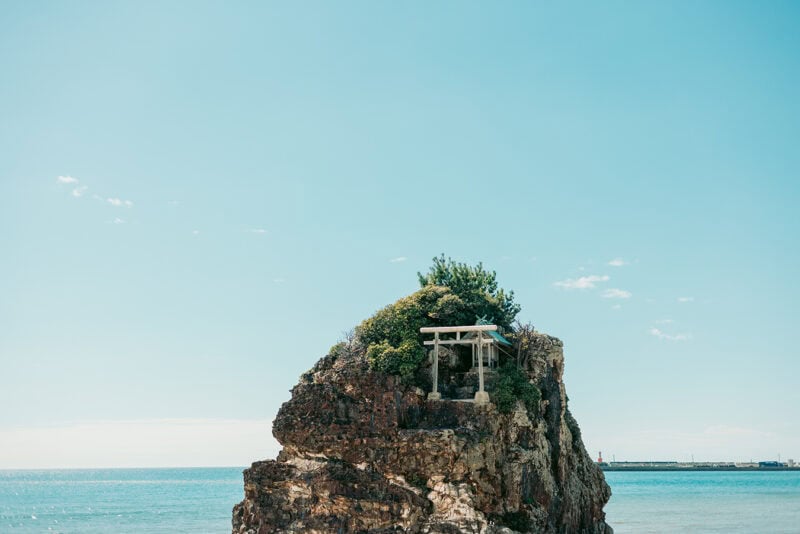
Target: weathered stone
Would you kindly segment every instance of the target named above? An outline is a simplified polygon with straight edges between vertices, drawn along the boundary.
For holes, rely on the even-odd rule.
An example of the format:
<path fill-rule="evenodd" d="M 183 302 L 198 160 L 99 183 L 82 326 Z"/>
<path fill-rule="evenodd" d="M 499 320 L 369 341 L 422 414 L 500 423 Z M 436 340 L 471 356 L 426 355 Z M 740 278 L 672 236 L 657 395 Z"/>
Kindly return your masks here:
<path fill-rule="evenodd" d="M 284 448 L 275 461 L 256 462 L 245 473 L 245 499 L 234 508 L 233 533 L 261 534 L 273 532 L 364 533 L 406 532 L 423 533 L 502 533 L 521 532 L 606 534 L 612 532 L 605 522 L 604 506 L 611 494 L 601 472 L 586 453 L 573 418 L 567 411 L 564 384 L 562 342 L 555 338 L 537 333 L 522 360 L 526 373 L 542 392 L 538 413 L 528 412 L 520 402 L 512 414 L 500 414 L 493 404 L 482 406 L 468 401 L 428 400 L 417 387 L 403 385 L 394 377 L 371 371 L 362 351 L 322 358 L 292 391 L 292 398 L 281 407 L 272 430 Z"/>

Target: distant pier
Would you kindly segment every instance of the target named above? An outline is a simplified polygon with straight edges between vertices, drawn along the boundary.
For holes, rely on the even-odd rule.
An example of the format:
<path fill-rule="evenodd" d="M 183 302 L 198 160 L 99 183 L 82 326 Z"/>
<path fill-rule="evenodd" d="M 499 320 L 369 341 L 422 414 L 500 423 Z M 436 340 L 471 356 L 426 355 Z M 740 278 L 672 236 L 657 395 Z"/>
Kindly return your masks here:
<path fill-rule="evenodd" d="M 615 462 L 599 462 L 595 463 L 604 471 L 800 471 L 800 467 L 792 462 L 792 466 L 786 463 L 770 461 L 741 463 L 729 462 L 688 462 L 666 461 L 625 461 Z"/>

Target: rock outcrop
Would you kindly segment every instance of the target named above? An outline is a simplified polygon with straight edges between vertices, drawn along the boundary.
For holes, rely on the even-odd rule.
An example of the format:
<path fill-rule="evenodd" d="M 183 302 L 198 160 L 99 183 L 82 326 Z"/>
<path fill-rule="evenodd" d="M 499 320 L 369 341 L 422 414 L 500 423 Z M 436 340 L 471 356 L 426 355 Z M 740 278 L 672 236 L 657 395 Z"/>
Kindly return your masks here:
<path fill-rule="evenodd" d="M 577 425 L 568 410 L 562 377 L 564 360 L 561 340 L 535 332 L 529 340 L 522 358 L 523 371 L 542 393 L 538 409 L 527 410 L 521 401 L 511 413 L 501 414 L 493 403 L 482 407 L 466 400 L 427 401 L 424 389 L 371 369 L 363 351 L 352 346 L 333 351 L 304 375 L 278 413 L 272 431 L 284 448 L 275 460 L 257 462 L 244 472 L 245 499 L 233 509 L 233 533 L 246 534 L 278 532 L 347 533 L 353 532 L 482 533 L 519 532 L 611 534 L 603 509 L 611 494 L 602 473 L 585 451 Z"/>

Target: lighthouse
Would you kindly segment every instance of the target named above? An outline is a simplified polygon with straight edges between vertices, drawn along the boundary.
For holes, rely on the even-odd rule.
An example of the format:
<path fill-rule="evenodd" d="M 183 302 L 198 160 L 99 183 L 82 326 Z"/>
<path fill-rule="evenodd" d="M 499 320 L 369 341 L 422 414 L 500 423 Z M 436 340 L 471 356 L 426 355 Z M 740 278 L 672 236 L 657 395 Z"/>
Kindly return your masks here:
<path fill-rule="evenodd" d="M 604 461 L 602 457 L 602 451 L 599 451 L 598 456 L 598 458 L 597 463 L 601 463 L 600 464 L 604 463 Z"/>

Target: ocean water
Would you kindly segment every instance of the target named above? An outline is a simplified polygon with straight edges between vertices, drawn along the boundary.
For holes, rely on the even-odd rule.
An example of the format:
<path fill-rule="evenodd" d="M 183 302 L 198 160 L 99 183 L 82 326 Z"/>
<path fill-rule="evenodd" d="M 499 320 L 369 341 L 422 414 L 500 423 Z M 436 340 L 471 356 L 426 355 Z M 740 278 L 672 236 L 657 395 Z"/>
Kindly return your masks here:
<path fill-rule="evenodd" d="M 173 469 L 114 469 L 23 471 L 0 471 L 0 533 L 74 533 L 78 534 L 143 533 L 231 533 L 232 506 L 243 499 L 242 468 L 177 468 Z"/>
<path fill-rule="evenodd" d="M 0 533 L 230 533 L 231 507 L 243 497 L 241 468 L 204 468 L 200 469 L 124 469 L 25 471 L 0 471 Z M 800 534 L 800 472 L 607 472 L 606 477 L 614 494 L 606 509 L 608 521 L 618 533 L 737 533 Z"/>
<path fill-rule="evenodd" d="M 616 534 L 635 533 L 653 533 L 800 534 L 800 471 L 747 472 L 714 471 L 710 472 L 605 472 L 606 479 L 612 489 L 613 496 L 606 507 L 607 521 L 614 529 Z"/>

